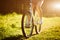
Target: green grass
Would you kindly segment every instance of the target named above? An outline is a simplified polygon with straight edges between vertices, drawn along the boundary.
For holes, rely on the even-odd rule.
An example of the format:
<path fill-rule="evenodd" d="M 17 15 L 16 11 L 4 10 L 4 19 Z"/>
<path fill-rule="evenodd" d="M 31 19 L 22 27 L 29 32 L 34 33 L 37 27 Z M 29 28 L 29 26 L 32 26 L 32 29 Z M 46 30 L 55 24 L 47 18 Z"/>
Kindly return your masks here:
<path fill-rule="evenodd" d="M 40 34 L 33 36 L 26 40 L 60 40 L 60 17 L 58 17 L 46 18 L 43 17 L 43 22 Z"/>
<path fill-rule="evenodd" d="M 22 35 L 21 26 L 21 21 L 22 15 L 17 14 L 14 12 L 11 14 L 1 15 L 0 13 L 0 39 L 3 39 L 7 37 L 11 37 L 15 36 Z M 43 23 L 41 28 L 41 32 L 37 35 L 35 35 L 25 40 L 60 40 L 60 17 L 55 17 L 47 18 L 43 17 Z"/>
<path fill-rule="evenodd" d="M 14 11 L 11 15 L 10 13 L 5 15 L 0 15 L 0 39 L 4 39 L 5 37 L 9 37 L 21 35 L 22 34 L 21 29 L 21 18 L 22 16 L 18 14 L 17 15 Z"/>

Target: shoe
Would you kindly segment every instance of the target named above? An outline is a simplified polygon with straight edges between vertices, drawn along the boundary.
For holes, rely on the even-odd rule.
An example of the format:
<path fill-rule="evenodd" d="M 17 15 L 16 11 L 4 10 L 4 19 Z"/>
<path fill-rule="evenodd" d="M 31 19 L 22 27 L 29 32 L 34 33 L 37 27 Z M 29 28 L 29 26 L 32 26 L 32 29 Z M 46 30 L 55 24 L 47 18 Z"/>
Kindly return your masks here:
<path fill-rule="evenodd" d="M 30 24 L 26 24 L 25 27 L 26 28 L 30 28 Z"/>

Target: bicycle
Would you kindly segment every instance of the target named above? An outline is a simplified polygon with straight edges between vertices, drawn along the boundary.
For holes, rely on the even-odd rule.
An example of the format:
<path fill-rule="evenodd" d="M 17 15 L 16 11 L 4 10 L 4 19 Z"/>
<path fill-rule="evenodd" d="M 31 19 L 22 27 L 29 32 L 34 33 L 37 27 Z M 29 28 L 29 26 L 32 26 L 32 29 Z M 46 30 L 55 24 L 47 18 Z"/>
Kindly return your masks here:
<path fill-rule="evenodd" d="M 25 38 L 26 36 L 26 38 L 31 36 L 34 30 L 32 29 L 36 28 L 35 29 L 36 34 L 40 33 L 41 29 L 41 25 L 43 24 L 38 24 L 37 22 L 37 25 L 35 24 L 33 14 L 32 14 L 31 15 L 32 10 L 30 8 L 31 12 L 27 11 L 25 12 L 29 12 L 26 14 L 23 14 L 21 24 L 22 32 L 24 36 Z M 27 15 L 30 16 L 31 19 L 30 22 L 31 20 L 30 24 L 30 28 L 26 28 L 25 26 L 27 25 L 25 25 L 27 20 L 29 20 L 25 18 L 27 18 Z M 35 13 L 35 9 L 33 10 L 34 12 L 33 13 Z M 32 4 L 31 7 L 32 9 Z M 30 13 L 29 15 L 28 13 L 29 13 Z M 38 17 L 37 16 L 37 18 L 38 18 Z M 39 18 L 40 18 L 40 17 L 39 16 Z M 42 18 L 42 17 L 41 16 L 41 18 Z"/>

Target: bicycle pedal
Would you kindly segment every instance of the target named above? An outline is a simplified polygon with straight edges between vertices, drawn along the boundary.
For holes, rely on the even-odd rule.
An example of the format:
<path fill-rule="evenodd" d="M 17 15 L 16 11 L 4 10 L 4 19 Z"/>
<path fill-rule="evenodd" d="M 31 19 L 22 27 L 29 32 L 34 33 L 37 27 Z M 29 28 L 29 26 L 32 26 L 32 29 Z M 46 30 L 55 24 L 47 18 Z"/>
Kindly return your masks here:
<path fill-rule="evenodd" d="M 30 28 L 30 26 L 25 26 L 25 28 Z"/>

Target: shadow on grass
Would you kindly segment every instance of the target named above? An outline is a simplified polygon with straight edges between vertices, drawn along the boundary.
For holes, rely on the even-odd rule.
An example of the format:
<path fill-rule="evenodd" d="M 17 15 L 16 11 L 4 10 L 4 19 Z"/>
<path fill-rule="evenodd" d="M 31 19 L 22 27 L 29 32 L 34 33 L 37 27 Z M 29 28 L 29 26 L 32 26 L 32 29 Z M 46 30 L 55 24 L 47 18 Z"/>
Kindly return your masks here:
<path fill-rule="evenodd" d="M 1 40 L 24 40 L 26 38 L 22 35 L 20 35 L 16 37 L 9 37 Z"/>
<path fill-rule="evenodd" d="M 1 40 L 21 40 L 28 39 L 30 37 L 26 38 L 22 35 L 20 35 L 16 37 L 15 36 L 13 37 L 9 37 Z M 36 35 L 38 34 L 34 34 L 32 36 Z"/>

